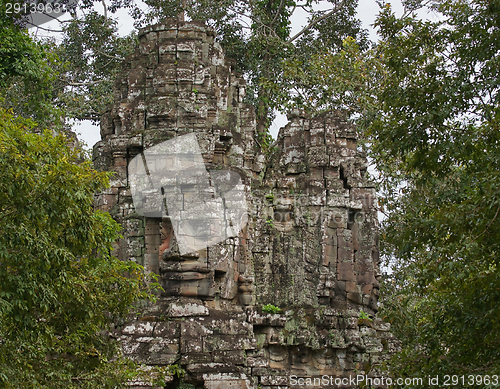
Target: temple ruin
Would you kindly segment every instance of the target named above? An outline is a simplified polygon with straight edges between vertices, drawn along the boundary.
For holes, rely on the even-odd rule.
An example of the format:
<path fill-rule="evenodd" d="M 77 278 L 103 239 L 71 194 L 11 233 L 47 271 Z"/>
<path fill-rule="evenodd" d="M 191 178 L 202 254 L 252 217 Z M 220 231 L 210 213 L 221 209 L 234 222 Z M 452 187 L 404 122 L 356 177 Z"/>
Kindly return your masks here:
<path fill-rule="evenodd" d="M 186 372 L 182 385 L 176 380 L 165 383 L 167 388 L 251 388 L 272 389 L 296 387 L 338 388 L 333 379 L 359 375 L 374 378 L 383 377 L 382 366 L 397 346 L 387 324 L 378 319 L 365 319 L 377 312 L 379 266 L 378 261 L 378 225 L 374 184 L 366 179 L 367 159 L 357 147 L 356 132 L 339 111 L 308 118 L 298 113 L 289 116 L 289 123 L 281 130 L 269 156 L 265 156 L 257 140 L 254 108 L 245 103 L 245 81 L 234 73 L 211 29 L 199 22 L 169 21 L 141 30 L 137 52 L 126 59 L 114 91 L 114 104 L 101 120 L 101 141 L 94 146 L 94 163 L 97 169 L 114 172 L 110 189 L 96 196 L 96 207 L 109 212 L 123 227 L 123 238 L 117 243 L 115 254 L 122 260 L 135 261 L 158 275 L 163 289 L 156 304 L 143 307 L 134 320 L 116 327 L 126 355 L 147 365 L 180 365 Z M 313 386 L 293 386 L 299 378 L 319 378 L 332 376 L 332 382 Z M 147 388 L 138 382 L 133 388 Z"/>

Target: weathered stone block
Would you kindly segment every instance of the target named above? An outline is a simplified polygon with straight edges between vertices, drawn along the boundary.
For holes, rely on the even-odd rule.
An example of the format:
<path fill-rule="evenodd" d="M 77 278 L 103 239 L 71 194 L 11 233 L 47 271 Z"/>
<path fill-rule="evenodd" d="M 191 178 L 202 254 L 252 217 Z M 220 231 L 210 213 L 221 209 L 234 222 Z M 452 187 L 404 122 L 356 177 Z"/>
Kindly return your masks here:
<path fill-rule="evenodd" d="M 204 352 L 202 342 L 200 342 L 200 338 L 194 337 L 182 336 L 180 342 L 180 350 L 182 354 L 198 354 Z"/>
<path fill-rule="evenodd" d="M 356 277 L 354 273 L 353 264 L 354 263 L 348 262 L 338 262 L 337 264 L 337 268 L 338 280 L 343 281 L 351 281 L 355 282 L 356 281 Z"/>
<path fill-rule="evenodd" d="M 238 365 L 244 365 L 246 360 L 245 350 L 225 350 L 223 351 L 215 351 L 212 353 L 214 362 L 232 363 Z"/>
<path fill-rule="evenodd" d="M 214 380 L 212 381 L 206 381 L 205 384 L 204 388 L 209 389 L 249 389 L 251 388 L 250 383 L 246 380 Z"/>
<path fill-rule="evenodd" d="M 176 321 L 165 321 L 161 322 L 157 322 L 154 328 L 153 336 L 157 337 L 174 338 L 178 337 L 180 333 L 180 322 Z"/>
<path fill-rule="evenodd" d="M 245 338 L 240 336 L 226 335 L 208 335 L 203 338 L 203 350 L 206 352 L 218 351 L 235 350 L 245 350 L 254 349 L 256 346 L 256 340 L 251 338 Z"/>
<path fill-rule="evenodd" d="M 125 326 L 122 330 L 122 334 L 128 335 L 147 336 L 152 336 L 154 328 L 155 323 L 147 322 L 135 322 Z"/>
<path fill-rule="evenodd" d="M 208 316 L 209 312 L 208 308 L 200 304 L 189 303 L 183 304 L 172 303 L 169 307 L 168 315 L 172 317 L 178 317 L 201 316 Z"/>
<path fill-rule="evenodd" d="M 288 383 L 288 376 L 277 376 L 279 375 L 272 376 L 268 376 L 265 375 L 261 376 L 261 383 L 264 385 L 285 385 L 285 387 Z"/>
<path fill-rule="evenodd" d="M 195 374 L 209 374 L 214 372 L 223 373 L 238 372 L 241 370 L 237 366 L 227 363 L 218 363 L 213 362 L 209 363 L 188 364 L 186 368 L 187 372 Z"/>

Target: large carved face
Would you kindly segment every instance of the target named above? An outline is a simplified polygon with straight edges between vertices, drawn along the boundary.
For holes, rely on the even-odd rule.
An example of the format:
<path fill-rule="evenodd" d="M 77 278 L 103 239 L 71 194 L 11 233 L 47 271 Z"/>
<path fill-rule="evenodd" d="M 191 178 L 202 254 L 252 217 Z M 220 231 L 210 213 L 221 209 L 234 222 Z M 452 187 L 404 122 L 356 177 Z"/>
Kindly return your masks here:
<path fill-rule="evenodd" d="M 136 212 L 149 218 L 153 233 L 160 236 L 158 251 L 158 266 L 165 294 L 169 295 L 204 298 L 214 298 L 216 293 L 225 299 L 232 300 L 237 296 L 239 282 L 244 290 L 249 277 L 244 277 L 245 265 L 235 257 L 239 250 L 239 240 L 244 237 L 248 216 L 244 173 L 235 169 L 209 169 L 210 164 L 206 164 L 195 133 L 191 133 L 159 143 L 135 156 L 128 165 L 129 182 Z"/>

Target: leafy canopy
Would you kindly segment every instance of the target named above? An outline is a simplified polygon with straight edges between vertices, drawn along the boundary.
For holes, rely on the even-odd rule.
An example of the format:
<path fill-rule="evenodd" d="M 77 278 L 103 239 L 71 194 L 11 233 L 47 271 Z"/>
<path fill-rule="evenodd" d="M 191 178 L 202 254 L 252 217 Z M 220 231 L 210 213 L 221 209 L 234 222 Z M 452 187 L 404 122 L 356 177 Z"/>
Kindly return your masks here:
<path fill-rule="evenodd" d="M 420 377 L 430 374 L 498 374 L 500 363 L 500 318 L 499 314 L 500 288 L 499 264 L 500 260 L 500 160 L 499 101 L 500 3 L 496 0 L 435 0 L 428 2 L 430 9 L 440 16 L 433 21 L 422 20 L 412 13 L 397 18 L 388 6 L 383 9 L 376 22 L 382 38 L 376 51 L 384 70 L 377 95 L 380 111 L 368 131 L 372 155 L 383 178 L 381 185 L 381 202 L 388 216 L 383 225 L 383 253 L 393 265 L 393 273 L 386 285 L 385 316 L 394 323 L 393 329 L 403 342 L 403 351 L 393 363 L 394 374 Z"/>
<path fill-rule="evenodd" d="M 113 88 L 115 80 L 122 69 L 121 65 L 125 57 L 134 51 L 136 43 L 136 32 L 122 38 L 118 33 L 118 20 L 100 14 L 92 9 L 87 9 L 84 1 L 82 13 L 78 15 L 74 13 L 73 18 L 62 26 L 64 32 L 62 42 L 58 45 L 54 46 L 53 51 L 58 57 L 59 61 L 54 69 L 57 73 L 56 81 L 57 97 L 55 101 L 57 105 L 63 109 L 68 117 L 80 120 L 90 120 L 97 124 L 102 113 L 113 101 Z"/>
<path fill-rule="evenodd" d="M 286 112 L 295 107 L 303 108 L 305 100 L 303 94 L 315 96 L 315 87 L 296 78 L 298 69 L 308 74 L 318 71 L 314 60 L 315 56 L 326 53 L 333 54 L 341 50 L 343 40 L 351 36 L 362 51 L 368 47 L 367 32 L 360 27 L 360 21 L 355 17 L 357 1 L 331 0 L 327 1 L 259 0 L 242 1 L 238 0 L 207 0 L 178 1 L 146 0 L 140 4 L 131 1 L 114 0 L 106 2 L 86 0 L 78 2 L 78 9 L 72 13 L 70 20 L 61 24 L 63 39 L 59 45 L 51 41 L 47 50 L 57 59 L 51 64 L 52 74 L 52 85 L 47 90 L 52 90 L 52 102 L 69 117 L 81 120 L 88 119 L 97 122 L 101 114 L 112 101 L 112 88 L 123 59 L 134 50 L 136 43 L 136 31 L 126 37 L 119 37 L 117 19 L 114 13 L 121 9 L 128 9 L 134 18 L 137 28 L 170 17 L 203 20 L 216 30 L 217 37 L 227 56 L 235 61 L 235 70 L 243 75 L 248 83 L 247 99 L 256 109 L 259 130 L 265 140 L 267 131 L 276 110 Z M 308 19 L 308 25 L 298 34 L 291 36 L 292 17 L 298 12 L 304 12 Z M 95 2 L 105 5 L 104 16 L 93 9 Z M 327 10 L 316 10 L 318 3 L 329 6 Z"/>
<path fill-rule="evenodd" d="M 67 146 L 67 140 L 63 135 L 55 136 L 47 130 L 41 134 L 33 134 L 34 123 L 0 109 L 0 216 L 0 337 L 2 345 L 0 349 L 0 382 L 2 387 L 47 388 L 112 388 L 131 375 L 126 371 L 132 364 L 119 357 L 117 345 L 104 330 L 128 313 L 134 302 L 148 297 L 143 278 L 143 269 L 132 262 L 121 262 L 112 256 L 112 243 L 117 240 L 120 227 L 107 214 L 93 210 L 93 194 L 106 186 L 109 177 L 92 169 L 90 162 L 76 163 L 78 153 Z"/>
<path fill-rule="evenodd" d="M 54 68 L 57 58 L 51 50 L 49 44 L 35 41 L 29 36 L 27 30 L 21 29 L 14 24 L 14 19 L 6 13 L 6 0 L 0 0 L 0 94 L 3 98 L 0 103 L 5 108 L 13 108 L 16 113 L 34 119 L 42 126 L 56 124 L 61 112 L 54 104 L 54 89 L 53 84 L 55 80 Z"/>

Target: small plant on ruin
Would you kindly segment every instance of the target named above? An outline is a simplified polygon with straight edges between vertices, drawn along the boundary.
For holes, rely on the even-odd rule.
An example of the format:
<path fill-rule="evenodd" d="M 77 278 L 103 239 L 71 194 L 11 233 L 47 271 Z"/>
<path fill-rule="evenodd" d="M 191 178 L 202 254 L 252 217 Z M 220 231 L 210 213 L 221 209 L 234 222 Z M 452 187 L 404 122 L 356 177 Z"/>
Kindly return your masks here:
<path fill-rule="evenodd" d="M 176 364 L 172 364 L 167 367 L 168 371 L 168 375 L 172 376 L 173 377 L 182 378 L 184 377 L 186 372 L 185 371 L 180 365 Z"/>
<path fill-rule="evenodd" d="M 332 331 L 331 329 L 328 334 L 329 334 L 329 339 L 330 337 L 331 341 L 335 341 L 335 336 L 333 332 Z"/>
<path fill-rule="evenodd" d="M 372 321 L 372 320 L 369 315 L 365 312 L 361 310 L 359 313 L 358 319 L 361 320 L 367 320 Z"/>
<path fill-rule="evenodd" d="M 281 312 L 281 310 L 280 308 L 275 306 L 271 304 L 267 304 L 262 307 L 262 311 L 263 313 L 267 313 L 276 314 Z"/>

